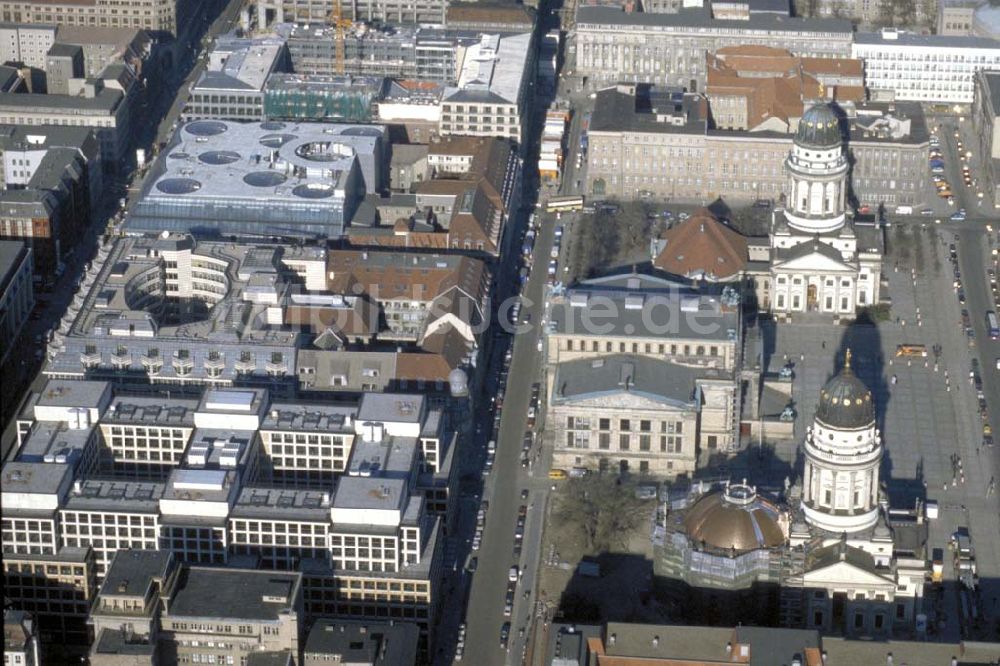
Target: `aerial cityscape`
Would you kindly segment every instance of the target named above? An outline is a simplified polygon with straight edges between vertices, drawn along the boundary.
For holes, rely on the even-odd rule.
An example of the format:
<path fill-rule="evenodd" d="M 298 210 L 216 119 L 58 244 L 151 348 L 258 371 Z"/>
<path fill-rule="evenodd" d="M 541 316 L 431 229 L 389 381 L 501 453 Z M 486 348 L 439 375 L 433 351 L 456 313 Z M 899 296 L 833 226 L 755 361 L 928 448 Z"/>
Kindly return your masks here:
<path fill-rule="evenodd" d="M 0 0 L 0 431 L 4 665 L 473 666 L 1000 666 L 1000 454 L 993 429 L 1000 416 L 1000 2 L 986 0 Z"/>

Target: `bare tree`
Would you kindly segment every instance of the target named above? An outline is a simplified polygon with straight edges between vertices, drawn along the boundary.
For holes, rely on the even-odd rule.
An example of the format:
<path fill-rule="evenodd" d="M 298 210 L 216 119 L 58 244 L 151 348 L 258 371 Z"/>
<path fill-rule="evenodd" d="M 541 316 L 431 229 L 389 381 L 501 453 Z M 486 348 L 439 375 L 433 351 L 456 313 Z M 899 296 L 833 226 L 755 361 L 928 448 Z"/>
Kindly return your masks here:
<path fill-rule="evenodd" d="M 553 517 L 560 523 L 577 526 L 585 540 L 587 551 L 591 553 L 599 553 L 625 548 L 632 532 L 646 520 L 646 512 L 640 510 L 645 501 L 637 499 L 634 484 L 609 475 L 593 476 L 568 480 L 553 512 Z"/>

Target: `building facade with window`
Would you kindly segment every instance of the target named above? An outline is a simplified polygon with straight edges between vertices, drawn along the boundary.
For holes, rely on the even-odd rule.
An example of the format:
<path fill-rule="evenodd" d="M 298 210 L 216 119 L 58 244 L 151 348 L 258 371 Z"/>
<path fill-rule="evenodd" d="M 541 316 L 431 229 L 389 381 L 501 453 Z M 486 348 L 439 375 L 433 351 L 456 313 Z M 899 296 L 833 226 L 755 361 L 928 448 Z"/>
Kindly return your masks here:
<path fill-rule="evenodd" d="M 33 261 L 31 248 L 21 241 L 0 241 L 0 366 L 4 366 L 22 329 L 35 305 L 33 285 Z"/>
<path fill-rule="evenodd" d="M 674 90 L 645 91 L 635 86 L 618 86 L 598 91 L 590 127 L 586 191 L 590 196 L 626 199 L 680 200 L 707 204 L 719 197 L 746 202 L 762 199 L 779 200 L 786 188 L 785 160 L 793 146 L 798 118 L 782 130 L 747 131 L 715 129 L 711 123 L 708 99 Z M 922 109 L 914 102 L 901 102 L 891 105 L 883 103 L 839 104 L 844 115 L 843 128 L 852 164 L 850 172 L 851 200 L 860 204 L 917 205 L 926 202 L 926 163 L 929 135 Z"/>
<path fill-rule="evenodd" d="M 312 616 L 388 617 L 418 623 L 426 645 L 438 601 L 444 525 L 454 522 L 457 502 L 456 438 L 446 422 L 445 411 L 422 395 L 374 393 L 336 405 L 273 401 L 265 388 L 194 387 L 179 398 L 163 392 L 154 397 L 116 389 L 109 381 L 50 380 L 43 391 L 31 397 L 17 420 L 18 447 L 2 471 L 5 590 L 17 608 L 37 613 L 44 635 L 78 643 L 86 640 L 85 614 L 98 583 L 106 585 L 123 551 L 169 553 L 177 562 L 303 573 L 305 608 Z M 101 649 L 111 650 L 118 639 L 111 633 Z M 66 589 L 53 598 L 47 588 L 58 585 Z"/>
<path fill-rule="evenodd" d="M 883 98 L 947 104 L 972 104 L 974 97 L 974 76 L 977 71 L 1000 67 L 1000 41 L 976 36 L 921 35 L 891 29 L 886 29 L 877 33 L 856 33 L 851 51 L 852 57 L 865 60 L 865 85 L 874 99 Z"/>
<path fill-rule="evenodd" d="M 605 468 L 611 465 L 668 477 L 692 470 L 699 450 L 730 450 L 739 444 L 736 437 L 740 319 L 734 289 L 721 286 L 716 294 L 701 293 L 685 284 L 651 274 L 625 273 L 587 280 L 549 298 L 550 324 L 546 334 L 548 421 L 556 425 L 556 461 L 569 467 Z"/>
<path fill-rule="evenodd" d="M 264 116 L 264 88 L 271 73 L 285 70 L 288 66 L 288 58 L 284 40 L 273 36 L 248 39 L 229 36 L 224 36 L 217 39 L 208 57 L 207 67 L 191 87 L 189 96 L 181 116 L 186 120 L 205 118 L 238 121 L 262 120 Z"/>
<path fill-rule="evenodd" d="M 792 150 L 786 160 L 787 181 L 785 207 L 775 210 L 771 233 L 770 281 L 773 286 L 773 294 L 758 294 L 758 301 L 778 314 L 820 312 L 837 316 L 852 317 L 857 309 L 878 304 L 880 297 L 882 249 L 881 235 L 878 228 L 855 225 L 847 212 L 848 177 L 849 165 L 841 134 L 841 120 L 829 104 L 816 104 L 804 114 L 797 131 Z"/>
<path fill-rule="evenodd" d="M 457 82 L 445 89 L 441 104 L 440 135 L 495 136 L 520 142 L 523 128 L 526 99 L 533 81 L 532 33 L 511 35 L 499 34 L 481 35 L 479 42 L 467 48 L 459 66 Z"/>
<path fill-rule="evenodd" d="M 752 45 L 774 46 L 776 39 L 780 39 L 782 47 L 799 56 L 826 57 L 846 57 L 851 55 L 852 27 L 849 21 L 841 19 L 792 18 L 775 14 L 751 12 L 745 20 L 715 18 L 700 8 L 685 9 L 676 13 L 627 12 L 618 7 L 596 6 L 580 6 L 576 13 L 577 73 L 600 85 L 613 85 L 621 82 L 644 83 L 662 86 L 676 86 L 691 92 L 703 92 L 706 75 L 705 52 L 713 53 L 722 47 Z"/>

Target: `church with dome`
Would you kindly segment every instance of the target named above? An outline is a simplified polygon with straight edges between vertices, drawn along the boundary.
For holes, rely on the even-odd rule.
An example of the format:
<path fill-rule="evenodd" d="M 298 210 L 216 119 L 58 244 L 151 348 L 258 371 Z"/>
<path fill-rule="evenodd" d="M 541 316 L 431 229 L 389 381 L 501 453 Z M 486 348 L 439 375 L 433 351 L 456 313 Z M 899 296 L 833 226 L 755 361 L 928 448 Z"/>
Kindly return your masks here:
<path fill-rule="evenodd" d="M 729 607 L 753 608 L 754 617 L 733 616 L 727 620 L 816 629 L 828 634 L 878 638 L 919 633 L 926 565 L 927 529 L 920 504 L 899 510 L 890 508 L 880 477 L 884 446 L 877 422 L 873 393 L 854 372 L 849 350 L 840 369 L 821 390 L 815 415 L 800 447 L 802 466 L 796 480 L 786 479 L 784 490 L 774 489 L 769 493 L 746 482 L 696 483 L 687 497 L 672 499 L 655 564 L 658 575 L 681 583 L 693 609 L 706 597 L 717 600 L 704 606 L 717 612 L 719 594 L 734 595 L 742 600 Z"/>
<path fill-rule="evenodd" d="M 873 226 L 856 225 L 848 210 L 850 165 L 844 143 L 840 120 L 831 104 L 824 102 L 813 105 L 803 114 L 798 124 L 792 147 L 785 161 L 788 182 L 784 196 L 784 206 L 775 209 L 770 232 L 770 275 L 758 285 L 758 300 L 766 310 L 785 315 L 810 312 L 825 313 L 836 317 L 853 315 L 857 308 L 878 304 L 881 274 L 882 244 L 879 230 Z"/>

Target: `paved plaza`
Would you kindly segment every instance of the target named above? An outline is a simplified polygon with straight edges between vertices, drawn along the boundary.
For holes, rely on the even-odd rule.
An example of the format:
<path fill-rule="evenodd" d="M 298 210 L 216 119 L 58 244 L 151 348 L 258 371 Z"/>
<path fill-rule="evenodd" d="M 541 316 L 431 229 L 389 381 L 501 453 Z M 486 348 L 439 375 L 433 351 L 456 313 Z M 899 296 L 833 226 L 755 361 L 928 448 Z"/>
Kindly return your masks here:
<path fill-rule="evenodd" d="M 997 495 L 987 497 L 986 489 L 997 468 L 998 449 L 981 449 L 982 423 L 976 409 L 976 395 L 968 376 L 972 354 L 960 325 L 960 306 L 955 296 L 947 250 L 952 234 L 926 231 L 925 239 L 926 258 L 916 274 L 910 267 L 887 262 L 892 319 L 877 326 L 834 325 L 826 318 L 779 324 L 773 331 L 770 353 L 765 357 L 768 372 L 777 373 L 785 363 L 794 363 L 793 401 L 797 414 L 794 440 L 767 444 L 766 456 L 746 455 L 730 469 L 734 477 L 745 475 L 770 488 L 780 488 L 791 467 L 795 469 L 800 441 L 813 417 L 820 389 L 841 365 L 846 347 L 852 349 L 852 367 L 872 390 L 887 451 L 881 470 L 894 507 L 909 508 L 918 496 L 940 503 L 940 517 L 930 524 L 929 548 L 946 548 L 951 534 L 960 526 L 968 527 L 973 538 L 981 579 L 984 611 L 996 621 L 999 612 L 995 603 L 1000 593 L 1000 516 Z M 939 364 L 932 353 L 925 359 L 896 359 L 896 346 L 905 343 L 942 346 Z M 954 596 L 946 594 L 944 613 L 951 618 L 960 617 Z M 959 626 L 954 622 L 945 627 L 945 637 L 958 639 Z M 953 455 L 961 456 L 963 473 L 955 473 Z M 954 578 L 949 561 L 945 564 L 946 581 Z M 933 251 L 939 254 L 937 263 L 929 254 Z"/>

